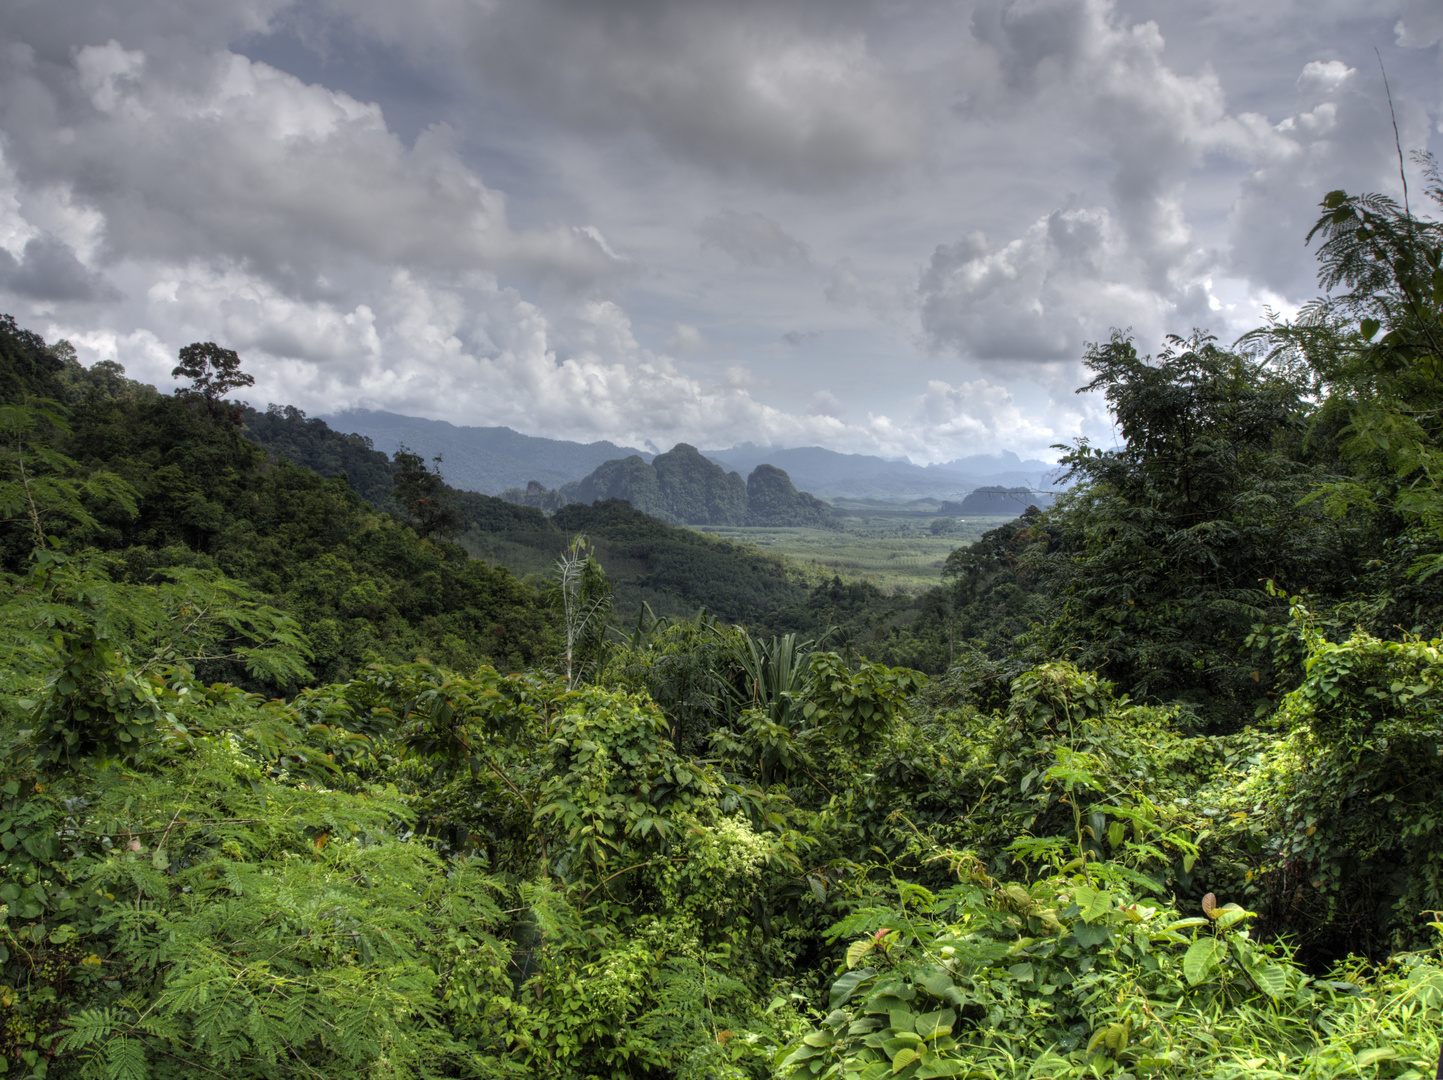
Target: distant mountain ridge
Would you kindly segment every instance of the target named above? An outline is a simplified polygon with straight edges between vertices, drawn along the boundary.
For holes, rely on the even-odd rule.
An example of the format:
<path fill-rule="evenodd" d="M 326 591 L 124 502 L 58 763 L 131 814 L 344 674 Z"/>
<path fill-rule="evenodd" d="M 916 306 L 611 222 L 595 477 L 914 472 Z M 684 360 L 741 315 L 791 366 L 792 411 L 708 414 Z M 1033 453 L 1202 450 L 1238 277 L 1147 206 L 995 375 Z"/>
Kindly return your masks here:
<path fill-rule="evenodd" d="M 458 488 L 497 495 L 509 488 L 525 488 L 532 479 L 553 490 L 590 473 L 604 462 L 635 455 L 650 463 L 655 454 L 605 441 L 586 443 L 524 435 L 507 427 L 473 427 L 379 411 L 354 409 L 321 416 L 334 429 L 354 432 L 370 438 L 377 449 L 392 454 L 401 443 L 428 459 L 442 455 L 442 470 L 448 484 Z"/>
<path fill-rule="evenodd" d="M 785 470 L 795 484 L 822 498 L 877 498 L 899 500 L 922 498 L 962 498 L 972 490 L 985 485 L 1049 490 L 1058 466 L 1034 459 L 1024 460 L 1006 449 L 995 455 L 975 455 L 936 465 L 922 466 L 872 455 L 848 454 L 816 447 L 778 449 L 744 444 L 729 449 L 704 451 L 705 455 L 725 468 L 747 472 L 764 462 Z"/>
<path fill-rule="evenodd" d="M 392 453 L 400 443 L 428 459 L 441 454 L 446 481 L 456 487 L 496 495 L 513 488 L 525 489 L 533 479 L 550 491 L 582 480 L 606 462 L 635 457 L 649 465 L 657 454 L 604 441 L 586 443 L 524 435 L 506 427 L 461 426 L 382 411 L 353 409 L 323 416 L 333 427 L 369 437 L 377 449 Z M 976 488 L 992 486 L 1049 490 L 1058 467 L 1040 460 L 1022 459 L 1007 449 L 990 455 L 973 455 L 926 467 L 873 455 L 843 453 L 818 447 L 783 448 L 761 447 L 749 443 L 700 453 L 726 471 L 745 477 L 765 463 L 785 472 L 795 487 L 820 498 L 868 498 L 896 500 L 931 498 L 959 501 Z"/>

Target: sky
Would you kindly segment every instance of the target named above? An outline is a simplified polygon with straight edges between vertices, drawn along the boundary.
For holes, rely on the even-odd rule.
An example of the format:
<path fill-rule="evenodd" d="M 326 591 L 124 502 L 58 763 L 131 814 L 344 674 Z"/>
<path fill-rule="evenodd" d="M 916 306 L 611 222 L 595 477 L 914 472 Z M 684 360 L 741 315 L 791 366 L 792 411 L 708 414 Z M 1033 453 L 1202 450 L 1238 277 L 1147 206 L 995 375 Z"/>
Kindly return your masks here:
<path fill-rule="evenodd" d="M 1004 450 L 1052 460 L 1056 443 L 1115 437 L 1097 395 L 1078 394 L 1087 346 L 1123 329 L 1148 353 L 1199 328 L 1229 344 L 1272 311 L 1287 315 L 1318 292 L 1306 235 L 1327 190 L 1402 192 L 1384 71 L 1403 151 L 1443 149 L 1443 2 L 1433 0 L 449 0 L 10 0 L 0 6 L 0 309 L 48 340 L 69 339 L 83 362 L 118 360 L 132 377 L 167 388 L 180 346 L 206 340 L 237 350 L 256 383 L 240 396 L 329 414 L 352 406 L 643 448 L 813 445 L 929 463 Z M 1422 168 L 1409 161 L 1410 198 L 1424 205 Z"/>

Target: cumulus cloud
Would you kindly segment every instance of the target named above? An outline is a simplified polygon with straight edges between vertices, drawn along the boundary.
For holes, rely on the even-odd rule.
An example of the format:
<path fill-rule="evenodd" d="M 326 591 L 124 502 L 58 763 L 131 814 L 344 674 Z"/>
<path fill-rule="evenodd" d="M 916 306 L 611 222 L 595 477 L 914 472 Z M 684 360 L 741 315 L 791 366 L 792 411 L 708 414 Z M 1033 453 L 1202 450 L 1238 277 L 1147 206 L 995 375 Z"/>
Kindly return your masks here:
<path fill-rule="evenodd" d="M 731 257 L 740 266 L 779 268 L 806 266 L 810 261 L 810 255 L 806 245 L 783 230 L 777 223 L 757 212 L 741 213 L 731 210 L 724 210 L 703 220 L 698 229 L 702 247 L 720 250 Z"/>
<path fill-rule="evenodd" d="M 517 232 L 509 226 L 504 195 L 490 188 L 459 159 L 452 130 L 435 124 L 407 147 L 388 129 L 379 107 L 224 51 L 211 54 L 206 68 L 181 81 L 153 71 L 147 55 L 114 42 L 77 49 L 71 71 L 59 74 L 36 63 L 13 68 L 0 93 L 9 156 L 36 203 L 47 189 L 86 207 L 102 221 L 105 258 L 184 259 L 198 253 L 246 264 L 295 289 L 309 288 L 331 267 L 348 259 L 452 273 L 479 267 L 558 278 L 579 286 L 615 273 L 624 266 L 594 229 L 562 227 Z"/>
<path fill-rule="evenodd" d="M 6 249 L 0 248 L 0 288 L 40 301 L 99 301 L 120 299 L 120 292 L 99 273 L 83 264 L 69 246 L 51 237 L 37 237 L 27 240 L 18 261 Z"/>
<path fill-rule="evenodd" d="M 519 106 L 543 112 L 581 129 L 638 130 L 675 156 L 727 173 L 748 173 L 792 186 L 834 188 L 915 163 L 925 144 L 924 112 L 910 81 L 890 70 L 871 50 L 856 14 L 868 6 L 845 1 L 825 4 L 754 0 L 689 0 L 685 2 L 593 3 L 586 0 L 498 0 L 481 6 L 461 0 L 431 0 L 424 18 L 377 0 L 346 4 L 346 11 L 372 31 L 426 56 L 462 43 L 481 82 L 512 91 Z"/>
<path fill-rule="evenodd" d="M 672 352 L 693 352 L 705 349 L 709 345 L 704 336 L 698 328 L 689 324 L 679 322 L 674 325 L 673 330 L 666 340 L 665 347 Z"/>
<path fill-rule="evenodd" d="M 1155 22 L 1129 22 L 1111 0 L 1019 0 L 980 5 L 972 26 L 983 57 L 963 109 L 1041 110 L 1038 126 L 1053 128 L 1064 145 L 1073 131 L 1096 144 L 1112 167 L 1105 179 L 1107 198 L 1090 193 L 1035 219 L 1023 232 L 994 244 L 979 233 L 938 246 L 918 278 L 922 332 L 929 346 L 982 360 L 1062 362 L 1079 356 L 1086 341 L 1103 339 L 1111 328 L 1131 328 L 1144 344 L 1198 326 L 1229 332 L 1228 318 L 1257 318 L 1263 302 L 1306 291 L 1313 271 L 1301 248 L 1323 190 L 1338 186 L 1375 190 L 1386 185 L 1392 135 L 1380 87 L 1337 60 L 1308 62 L 1297 81 L 1298 111 L 1273 124 L 1257 113 L 1231 111 L 1215 71 L 1181 75 L 1164 61 L 1165 41 Z M 1204 243 L 1186 213 L 1190 184 L 1232 168 L 1242 183 L 1230 212 L 1228 235 Z M 1405 143 L 1426 144 L 1426 115 L 1415 101 L 1399 108 Z M 1239 280 L 1252 300 L 1242 312 L 1223 304 L 1212 290 L 1215 278 Z"/>
<path fill-rule="evenodd" d="M 919 286 L 922 326 L 934 348 L 950 348 L 977 359 L 1040 362 L 1076 359 L 1083 341 L 1103 338 L 1111 327 L 1135 327 L 1145 338 L 1160 335 L 1168 326 L 1204 317 L 1207 310 L 1206 294 L 1200 288 L 1161 294 L 1149 287 L 1147 266 L 1129 243 L 1125 230 L 1106 208 L 1057 210 L 1035 222 L 1022 236 L 994 249 L 980 232 L 952 244 L 939 246 L 922 273 Z"/>
<path fill-rule="evenodd" d="M 992 62 L 999 84 L 978 100 L 981 105 L 1003 103 L 1014 111 L 1042 106 L 1061 122 L 1058 134 L 1079 133 L 1102 144 L 1114 168 L 1109 182 L 1115 215 L 1156 288 L 1166 288 L 1177 260 L 1186 256 L 1196 243 L 1180 212 L 1179 195 L 1187 175 L 1209 154 L 1244 154 L 1251 142 L 1249 128 L 1228 114 L 1223 87 L 1211 70 L 1188 76 L 1175 72 L 1164 60 L 1165 41 L 1155 21 L 1127 22 L 1111 0 L 1016 0 L 981 4 L 973 18 L 973 34 Z"/>
<path fill-rule="evenodd" d="M 978 379 L 954 385 L 942 380 L 931 380 L 918 401 L 915 416 L 919 428 L 926 431 L 937 457 L 956 457 L 997 447 L 1042 448 L 1057 440 L 1057 432 L 1023 413 L 1006 387 Z"/>
<path fill-rule="evenodd" d="M 1250 118 L 1259 128 L 1253 167 L 1241 187 L 1230 218 L 1231 271 L 1278 292 L 1306 295 L 1312 289 L 1314 266 L 1298 257 L 1302 240 L 1320 213 L 1318 204 L 1325 190 L 1337 188 L 1359 191 L 1392 190 L 1396 182 L 1396 160 L 1391 121 L 1380 81 L 1336 60 L 1308 62 L 1297 79 L 1297 109 L 1272 126 L 1264 126 L 1259 118 Z M 1399 101 L 1397 114 L 1403 146 L 1426 146 L 1428 119 L 1417 102 Z"/>
<path fill-rule="evenodd" d="M 1395 25 L 1395 36 L 1398 44 L 1409 47 L 1425 48 L 1437 45 L 1443 38 L 1443 9 L 1429 0 L 1407 0 L 1403 5 L 1402 16 Z"/>

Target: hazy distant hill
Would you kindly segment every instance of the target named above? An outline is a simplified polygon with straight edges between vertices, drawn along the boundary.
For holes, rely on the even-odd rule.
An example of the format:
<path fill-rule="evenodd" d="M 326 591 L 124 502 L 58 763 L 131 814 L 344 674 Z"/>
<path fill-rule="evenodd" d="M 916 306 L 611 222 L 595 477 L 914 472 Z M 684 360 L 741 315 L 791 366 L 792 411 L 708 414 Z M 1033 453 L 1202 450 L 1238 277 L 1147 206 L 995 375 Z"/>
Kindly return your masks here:
<path fill-rule="evenodd" d="M 525 488 L 530 480 L 539 481 L 545 488 L 559 488 L 562 484 L 582 478 L 607 461 L 636 454 L 649 463 L 655 455 L 603 441 L 586 444 L 524 435 L 506 427 L 461 427 L 446 422 L 369 410 L 349 410 L 324 417 L 331 427 L 369 437 L 377 450 L 392 454 L 401 443 L 428 459 L 443 455 L 442 471 L 448 484 L 456 487 L 495 495 L 509 488 Z"/>
<path fill-rule="evenodd" d="M 978 486 L 1047 487 L 1046 479 L 1057 467 L 1038 460 L 1022 460 L 1008 450 L 995 455 L 977 455 L 926 467 L 869 455 L 845 454 L 817 447 L 778 449 L 745 444 L 725 450 L 705 451 L 706 456 L 724 467 L 746 474 L 763 462 L 785 470 L 795 485 L 823 498 L 880 498 L 884 499 L 961 498 Z"/>
<path fill-rule="evenodd" d="M 636 456 L 607 462 L 576 484 L 568 485 L 562 493 L 584 505 L 608 499 L 623 499 L 638 510 L 672 523 L 690 525 L 836 527 L 829 505 L 807 493 L 797 491 L 786 472 L 769 464 L 758 465 L 744 483 L 736 471 L 729 472 L 684 442 L 646 463 Z"/>
<path fill-rule="evenodd" d="M 370 437 L 376 449 L 392 454 L 400 443 L 428 459 L 441 453 L 446 481 L 456 487 L 495 495 L 512 488 L 525 489 L 533 479 L 549 490 L 580 481 L 605 463 L 636 456 L 649 465 L 657 455 L 605 441 L 583 443 L 523 435 L 507 427 L 472 427 L 372 410 L 349 410 L 324 417 L 334 428 Z M 1008 450 L 992 455 L 975 455 L 925 467 L 872 455 L 850 454 L 814 447 L 782 449 L 743 444 L 729 449 L 702 451 L 704 457 L 743 478 L 765 463 L 786 472 L 795 487 L 823 498 L 865 498 L 895 500 L 926 498 L 960 500 L 974 489 L 987 486 L 1046 488 L 1057 467 L 1039 460 L 1024 460 Z"/>
<path fill-rule="evenodd" d="M 1037 506 L 1040 510 L 1049 507 L 1053 498 L 1049 495 L 1037 493 L 1025 486 L 1014 487 L 989 486 L 976 489 L 966 496 L 959 507 L 960 515 L 992 516 L 1003 515 L 1019 515 L 1030 506 Z"/>

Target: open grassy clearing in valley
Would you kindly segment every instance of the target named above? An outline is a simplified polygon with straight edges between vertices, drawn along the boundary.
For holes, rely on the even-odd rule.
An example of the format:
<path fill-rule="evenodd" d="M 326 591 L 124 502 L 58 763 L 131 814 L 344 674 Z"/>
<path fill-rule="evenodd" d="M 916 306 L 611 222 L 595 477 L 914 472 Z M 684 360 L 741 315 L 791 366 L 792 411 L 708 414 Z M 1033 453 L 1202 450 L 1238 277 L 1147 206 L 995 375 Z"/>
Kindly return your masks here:
<path fill-rule="evenodd" d="M 704 531 L 755 546 L 766 552 L 785 556 L 808 570 L 815 570 L 819 578 L 835 575 L 847 580 L 866 580 L 887 592 L 919 593 L 939 583 L 943 564 L 952 550 L 977 541 L 983 533 L 1011 519 L 997 517 L 958 518 L 955 528 L 941 535 L 932 534 L 925 524 L 879 516 L 848 519 L 843 530 L 709 526 Z"/>

